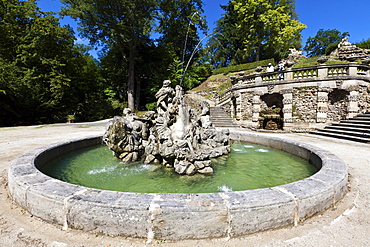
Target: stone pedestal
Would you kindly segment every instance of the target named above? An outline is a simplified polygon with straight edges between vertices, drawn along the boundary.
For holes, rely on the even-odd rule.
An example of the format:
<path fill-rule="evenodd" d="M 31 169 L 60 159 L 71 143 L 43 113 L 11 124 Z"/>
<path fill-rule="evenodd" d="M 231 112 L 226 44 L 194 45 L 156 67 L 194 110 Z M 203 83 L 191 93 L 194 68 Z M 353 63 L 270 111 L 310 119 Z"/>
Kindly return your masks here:
<path fill-rule="evenodd" d="M 318 65 L 318 78 L 326 78 L 328 74 L 328 68 L 323 66 L 324 65 L 320 65 L 319 67 Z"/>
<path fill-rule="evenodd" d="M 284 75 L 284 79 L 287 80 L 292 80 L 293 78 L 293 73 L 291 68 L 287 68 L 287 69 Z"/>

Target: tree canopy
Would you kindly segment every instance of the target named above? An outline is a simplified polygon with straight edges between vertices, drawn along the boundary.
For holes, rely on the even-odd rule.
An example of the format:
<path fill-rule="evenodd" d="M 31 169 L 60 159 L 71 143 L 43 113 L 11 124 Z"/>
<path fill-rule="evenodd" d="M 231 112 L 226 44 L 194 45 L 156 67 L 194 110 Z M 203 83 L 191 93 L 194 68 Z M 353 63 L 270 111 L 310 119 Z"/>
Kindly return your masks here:
<path fill-rule="evenodd" d="M 365 49 L 370 49 L 370 38 L 366 40 L 363 40 L 355 45 L 359 46 L 358 47 Z"/>
<path fill-rule="evenodd" d="M 215 37 L 211 40 L 210 47 L 215 53 L 215 58 L 221 60 L 212 62 L 216 65 L 232 63 L 233 64 L 245 62 L 258 61 L 261 59 L 272 58 L 279 59 L 283 57 L 287 54 L 289 48 L 300 48 L 301 38 L 300 32 L 307 26 L 297 21 L 297 15 L 295 11 L 295 1 L 291 0 L 233 0 L 223 7 L 226 11 L 224 16 L 217 22 L 216 32 Z M 224 49 L 229 57 L 222 62 L 221 56 L 225 53 Z"/>
<path fill-rule="evenodd" d="M 336 29 L 331 29 L 323 30 L 325 29 L 320 29 L 316 34 L 314 37 L 309 37 L 303 50 L 306 51 L 308 56 L 313 56 L 324 55 L 330 53 L 341 41 L 344 37 L 349 36 L 349 32 L 341 32 Z"/>
<path fill-rule="evenodd" d="M 78 94 L 79 88 L 83 86 L 86 75 L 80 72 L 87 62 L 74 43 L 73 31 L 67 26 L 61 27 L 57 19 L 52 14 L 40 11 L 34 0 L 23 1 L 15 0 L 0 0 L 0 9 L 0 104 L 1 108 L 0 125 L 9 125 L 14 122 L 22 124 L 45 122 L 65 121 L 68 114 L 74 114 L 76 105 L 82 101 Z"/>
<path fill-rule="evenodd" d="M 104 44 L 109 51 L 111 49 L 120 52 L 121 57 L 120 62 L 127 74 L 121 78 L 122 85 L 128 83 L 126 88 L 128 107 L 134 109 L 138 107 L 134 100 L 140 97 L 142 73 L 137 65 L 146 57 L 142 50 L 149 51 L 155 41 L 151 39 L 150 35 L 153 30 L 157 31 L 161 35 L 156 41 L 158 45 L 164 47 L 165 55 L 160 57 L 168 57 L 166 65 L 169 66 L 168 62 L 181 58 L 182 64 L 184 63 L 186 52 L 198 42 L 198 28 L 205 31 L 206 27 L 204 19 L 201 15 L 202 11 L 202 0 L 84 0 L 60 0 L 65 4 L 62 13 L 70 16 L 78 22 L 80 31 L 83 37 L 89 38 L 92 44 Z M 186 39 L 188 47 L 184 47 Z M 158 24 L 156 29 L 153 28 Z M 188 54 L 185 58 L 189 58 Z"/>

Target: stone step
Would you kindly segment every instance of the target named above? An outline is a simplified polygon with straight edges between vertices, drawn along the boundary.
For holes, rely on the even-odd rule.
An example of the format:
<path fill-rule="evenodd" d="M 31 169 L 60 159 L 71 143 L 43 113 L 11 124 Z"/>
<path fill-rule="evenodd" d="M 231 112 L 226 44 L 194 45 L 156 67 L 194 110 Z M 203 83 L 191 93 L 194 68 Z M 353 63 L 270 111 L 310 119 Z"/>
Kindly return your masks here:
<path fill-rule="evenodd" d="M 330 126 L 339 126 L 351 128 L 361 128 L 363 129 L 370 128 L 370 125 L 368 124 L 362 124 L 350 123 L 346 123 L 340 122 L 342 123 L 334 123 Z"/>
<path fill-rule="evenodd" d="M 360 142 L 364 142 L 366 143 L 370 142 L 370 116 L 369 112 L 364 114 L 360 114 L 354 117 L 347 120 L 343 120 L 338 123 L 334 123 L 330 126 L 325 127 L 324 129 L 319 129 L 315 131 L 311 131 L 310 134 L 314 134 L 337 138 Z"/>
<path fill-rule="evenodd" d="M 350 126 L 334 125 L 336 126 L 328 126 L 324 129 L 335 130 L 346 131 L 350 131 L 362 133 L 370 133 L 370 126 L 366 128 L 362 128 L 357 126 L 356 127 Z"/>
<path fill-rule="evenodd" d="M 210 110 L 210 120 L 215 127 L 228 128 L 238 128 L 239 126 L 233 122 L 233 119 L 220 107 L 211 107 Z"/>
<path fill-rule="evenodd" d="M 343 120 L 339 123 L 346 123 L 355 124 L 370 125 L 370 121 L 362 120 Z"/>
<path fill-rule="evenodd" d="M 338 129 L 327 128 L 323 129 L 320 129 L 319 131 L 327 133 L 339 134 L 342 135 L 355 136 L 365 138 L 370 138 L 370 132 L 365 132 L 354 130 L 346 130 Z"/>
<path fill-rule="evenodd" d="M 354 136 L 342 134 L 327 132 L 323 132 L 320 130 L 316 130 L 318 131 L 311 131 L 310 134 L 312 134 L 324 136 L 336 138 L 342 139 L 359 142 L 368 143 L 370 142 L 370 138 L 366 138 Z"/>
<path fill-rule="evenodd" d="M 213 118 L 210 118 L 211 121 L 216 122 L 232 122 L 232 120 L 228 119 Z"/>

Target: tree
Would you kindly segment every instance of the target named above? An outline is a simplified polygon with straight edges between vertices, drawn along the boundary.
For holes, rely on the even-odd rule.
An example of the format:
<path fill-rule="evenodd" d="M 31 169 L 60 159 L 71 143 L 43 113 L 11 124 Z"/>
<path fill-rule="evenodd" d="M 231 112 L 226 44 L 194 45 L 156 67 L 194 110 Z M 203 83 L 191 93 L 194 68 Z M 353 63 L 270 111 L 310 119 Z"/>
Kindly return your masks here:
<path fill-rule="evenodd" d="M 250 62 L 268 58 L 275 58 L 276 60 L 286 56 L 289 48 L 300 48 L 301 37 L 300 33 L 306 26 L 297 20 L 297 15 L 294 10 L 295 8 L 295 0 L 232 0 L 224 8 L 227 12 L 218 23 L 216 31 L 221 33 L 224 37 L 233 43 L 228 48 L 234 50 L 235 57 L 227 59 L 234 62 L 238 60 Z M 219 45 L 218 52 L 225 48 Z M 217 47 L 217 43 L 213 41 L 214 47 Z M 220 40 L 220 36 L 216 39 Z"/>
<path fill-rule="evenodd" d="M 179 57 L 174 59 L 180 59 L 182 63 L 182 67 L 190 59 L 191 55 L 199 41 L 199 31 L 203 31 L 204 35 L 207 28 L 205 17 L 200 15 L 204 12 L 202 8 L 202 0 L 162 0 L 159 5 L 160 9 L 160 12 L 158 16 L 158 27 L 156 31 L 161 35 L 157 40 L 160 45 L 164 45 L 167 49 L 171 49 L 176 57 Z"/>
<path fill-rule="evenodd" d="M 86 105 L 98 99 L 92 97 L 97 89 L 98 81 L 97 65 L 90 56 L 84 55 L 81 48 L 74 45 L 75 38 L 72 29 L 67 26 L 61 27 L 59 21 L 52 12 L 41 12 L 34 0 L 23 1 L 19 0 L 0 0 L 0 108 L 0 125 L 5 126 L 17 124 L 26 124 L 47 123 L 66 120 L 67 115 L 87 115 L 80 111 L 87 108 Z M 99 106 L 104 99 L 100 98 Z"/>
<path fill-rule="evenodd" d="M 77 21 L 80 27 L 79 30 L 82 36 L 90 39 L 91 44 L 101 44 L 105 45 L 109 48 L 115 47 L 119 49 L 123 60 L 127 61 L 127 93 L 128 107 L 135 110 L 135 61 L 137 57 L 137 49 L 140 44 L 151 31 L 154 18 L 156 14 L 156 0 L 61 0 L 65 5 L 61 12 L 65 15 L 69 15 Z"/>
<path fill-rule="evenodd" d="M 366 39 L 368 40 L 363 40 L 359 43 L 356 44 L 356 46 L 358 46 L 360 48 L 366 49 L 370 49 L 370 39 Z"/>
<path fill-rule="evenodd" d="M 331 29 L 323 30 L 325 29 L 320 29 L 316 34 L 314 37 L 309 37 L 303 50 L 306 51 L 308 56 L 317 56 L 326 54 L 330 48 L 338 45 L 344 37 L 349 36 L 349 32 L 344 32 L 342 33 L 336 29 Z"/>
<path fill-rule="evenodd" d="M 217 21 L 217 25 L 213 31 L 214 35 L 210 37 L 209 41 L 207 43 L 207 47 L 208 53 L 212 54 L 210 58 L 211 62 L 215 68 L 221 67 L 225 67 L 229 65 L 239 64 L 247 62 L 249 59 L 248 55 L 243 50 L 243 37 L 238 33 L 238 29 L 234 26 L 240 22 L 238 15 L 233 6 L 229 2 L 229 5 L 219 5 L 226 13 Z"/>
<path fill-rule="evenodd" d="M 67 95 L 65 94 L 70 84 L 70 79 L 66 75 L 66 71 L 71 68 L 67 66 L 65 59 L 69 59 L 73 60 L 75 54 L 70 53 L 73 48 L 74 39 L 70 29 L 60 27 L 58 21 L 49 13 L 41 12 L 36 6 L 35 1 L 24 1 L 14 0 L 6 1 L 2 0 L 0 8 L 1 14 L 0 29 L 2 34 L 0 48 L 1 46 L 0 54 L 2 66 L 0 84 L 4 91 L 4 102 L 7 102 L 8 109 L 13 109 L 7 112 L 20 121 L 32 122 L 44 115 L 44 118 L 51 118 L 60 112 L 63 108 L 62 101 Z"/>
<path fill-rule="evenodd" d="M 165 77 L 172 73 L 167 70 L 173 61 L 178 60 L 182 61 L 181 65 L 183 70 L 185 60 L 189 59 L 193 49 L 199 41 L 198 30 L 206 30 L 205 19 L 201 16 L 202 8 L 201 0 L 100 0 L 96 1 L 90 0 L 85 1 L 79 0 L 61 0 L 65 5 L 62 12 L 65 15 L 69 15 L 79 23 L 79 29 L 83 37 L 89 38 L 92 44 L 101 44 L 105 46 L 102 61 L 104 72 L 111 81 L 112 90 L 120 93 L 115 96 L 123 100 L 127 100 L 119 95 L 122 90 L 126 90 L 128 105 L 131 109 L 139 109 L 142 92 L 146 98 L 149 92 L 163 81 Z M 160 36 L 154 41 L 150 34 L 154 29 Z M 152 88 L 147 88 L 150 84 Z"/>

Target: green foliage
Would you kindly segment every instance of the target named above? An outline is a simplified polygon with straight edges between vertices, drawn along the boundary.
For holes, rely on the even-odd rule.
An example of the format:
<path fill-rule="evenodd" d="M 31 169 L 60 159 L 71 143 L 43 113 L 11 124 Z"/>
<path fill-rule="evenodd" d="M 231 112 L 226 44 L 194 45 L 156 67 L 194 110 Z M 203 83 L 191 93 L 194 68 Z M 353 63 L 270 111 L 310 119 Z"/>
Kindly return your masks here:
<path fill-rule="evenodd" d="M 214 34 L 212 35 L 207 43 L 207 51 L 210 55 L 211 53 L 210 60 L 214 68 L 216 68 L 239 64 L 247 62 L 249 59 L 249 55 L 243 51 L 243 41 L 244 37 L 238 33 L 238 30 L 234 27 L 239 21 L 237 13 L 234 8 L 230 3 L 227 5 L 221 5 L 221 8 L 226 12 L 217 22 L 217 24 L 214 30 Z"/>
<path fill-rule="evenodd" d="M 329 44 L 325 49 L 325 55 L 329 55 L 335 50 L 338 48 L 338 44 L 340 43 L 331 43 L 333 44 Z"/>
<path fill-rule="evenodd" d="M 341 64 L 347 64 L 350 62 L 346 60 L 330 60 L 324 63 L 328 65 Z"/>
<path fill-rule="evenodd" d="M 171 49 L 175 56 L 179 57 L 181 62 L 185 63 L 190 59 L 191 55 L 199 41 L 199 35 L 198 37 L 199 30 L 204 32 L 208 29 L 204 18 L 201 14 L 203 13 L 202 4 L 202 0 L 159 0 L 159 13 L 157 17 L 157 21 L 159 24 L 156 30 L 161 36 L 157 39 L 158 43 L 166 47 Z"/>
<path fill-rule="evenodd" d="M 151 32 L 155 14 L 157 13 L 156 8 L 157 0 L 63 0 L 60 1 L 66 5 L 62 10 L 62 14 L 70 16 L 78 22 L 79 26 L 79 30 L 82 36 L 88 38 L 92 44 L 102 44 L 109 48 L 113 48 L 118 49 L 125 62 L 127 74 L 127 97 L 128 105 L 131 109 L 135 109 L 135 89 L 136 66 L 137 54 L 140 46 L 145 42 L 147 37 Z"/>
<path fill-rule="evenodd" d="M 146 94 L 157 88 L 163 77 L 174 76 L 174 81 L 178 80 L 180 70 L 184 68 L 185 60 L 189 59 L 192 52 L 199 40 L 198 35 L 198 29 L 202 30 L 206 29 L 204 18 L 202 14 L 202 0 L 62 0 L 64 6 L 62 13 L 70 16 L 78 22 L 81 35 L 89 39 L 92 44 L 101 44 L 105 45 L 104 72 L 112 82 L 112 86 L 118 90 L 118 99 L 127 101 L 129 107 L 133 109 L 138 108 L 144 103 L 140 101 L 143 97 L 148 102 L 152 101 Z M 154 40 L 150 39 L 150 35 L 154 28 L 158 24 L 156 30 L 160 35 L 154 46 Z M 126 90 L 127 96 L 123 95 Z M 151 57 L 152 53 L 156 55 Z M 156 80 L 161 76 L 160 80 Z"/>
<path fill-rule="evenodd" d="M 297 21 L 295 10 L 295 1 L 289 1 L 283 0 L 279 1 L 267 0 L 233 0 L 223 7 L 227 13 L 217 22 L 216 33 L 214 38 L 210 42 L 210 51 L 214 56 L 213 63 L 215 67 L 226 66 L 230 64 L 237 64 L 254 61 L 258 61 L 262 59 L 271 58 L 278 60 L 286 56 L 289 48 L 300 48 L 301 37 L 300 32 L 307 26 Z"/>
<path fill-rule="evenodd" d="M 320 29 L 314 37 L 309 37 L 303 50 L 306 51 L 308 56 L 317 56 L 321 55 L 328 54 L 335 49 L 334 46 L 338 45 L 343 38 L 350 35 L 347 31 L 342 33 L 336 29 L 327 29 L 329 30 Z"/>
<path fill-rule="evenodd" d="M 67 26 L 61 27 L 57 18 L 50 12 L 46 13 L 39 10 L 34 0 L 25 1 L 13 0 L 0 0 L 0 91 L 0 126 L 38 124 L 65 121 L 73 116 L 73 120 L 93 120 L 107 115 L 101 111 L 106 106 L 110 108 L 109 104 L 99 92 L 103 86 L 99 74 L 97 64 L 93 58 L 79 51 L 83 48 L 74 45 L 75 38 L 72 29 Z"/>
<path fill-rule="evenodd" d="M 361 42 L 356 44 L 356 46 L 357 46 L 364 49 L 370 49 L 370 38 L 366 40 L 362 40 Z"/>
<path fill-rule="evenodd" d="M 153 103 L 148 103 L 145 105 L 147 110 L 150 111 L 155 111 L 157 107 L 157 103 L 155 102 L 151 102 Z"/>
<path fill-rule="evenodd" d="M 203 63 L 201 64 L 195 65 L 189 68 L 185 75 L 182 86 L 186 90 L 192 89 L 198 86 L 199 85 L 208 78 L 211 74 L 211 64 L 207 63 Z"/>
<path fill-rule="evenodd" d="M 300 58 L 297 63 L 292 66 L 292 68 L 302 68 L 306 67 L 317 66 L 319 63 L 316 61 L 322 56 L 314 56 L 316 57 Z M 328 65 L 337 64 L 344 64 L 349 63 L 348 61 L 344 60 L 330 60 L 324 63 Z"/>
<path fill-rule="evenodd" d="M 181 83 L 183 75 L 184 70 L 183 65 L 183 63 L 177 58 L 176 57 L 172 63 L 170 63 L 170 64 L 167 70 L 168 70 L 169 74 L 169 78 L 171 78 L 172 83 L 176 85 Z"/>
<path fill-rule="evenodd" d="M 215 69 L 211 72 L 214 74 L 222 74 L 220 73 L 226 74 L 232 72 L 244 71 L 247 70 L 254 69 L 257 67 L 262 66 L 266 66 L 270 63 L 274 63 L 274 59 L 267 59 L 265 60 L 259 61 L 250 63 L 242 64 L 226 67 Z"/>
<path fill-rule="evenodd" d="M 225 93 L 228 89 L 232 87 L 232 83 L 231 82 L 227 82 L 223 84 L 218 87 L 217 93 L 220 94 Z"/>

